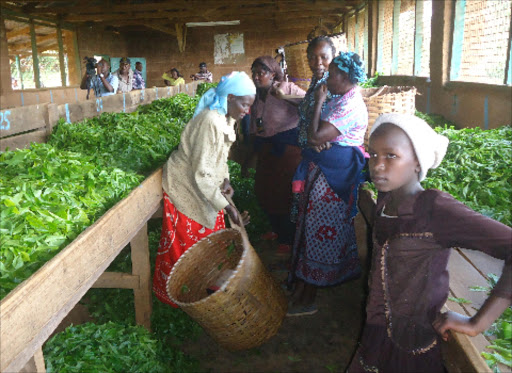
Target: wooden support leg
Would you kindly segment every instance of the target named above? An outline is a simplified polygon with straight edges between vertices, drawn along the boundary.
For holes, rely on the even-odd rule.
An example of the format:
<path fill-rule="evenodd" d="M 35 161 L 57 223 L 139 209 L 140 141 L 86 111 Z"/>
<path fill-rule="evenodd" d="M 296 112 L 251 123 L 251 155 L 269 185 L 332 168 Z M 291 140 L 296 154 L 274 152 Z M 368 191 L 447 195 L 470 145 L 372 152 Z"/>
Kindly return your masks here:
<path fill-rule="evenodd" d="M 134 290 L 135 303 L 136 323 L 143 326 L 151 332 L 151 324 L 150 320 L 152 309 L 151 284 L 151 275 L 147 229 L 147 222 L 130 242 L 131 249 L 132 269 L 132 275 L 138 275 L 140 280 L 140 287 Z"/>
<path fill-rule="evenodd" d="M 45 364 L 42 348 L 42 347 L 36 351 L 34 355 L 26 364 L 19 373 L 46 373 Z"/>

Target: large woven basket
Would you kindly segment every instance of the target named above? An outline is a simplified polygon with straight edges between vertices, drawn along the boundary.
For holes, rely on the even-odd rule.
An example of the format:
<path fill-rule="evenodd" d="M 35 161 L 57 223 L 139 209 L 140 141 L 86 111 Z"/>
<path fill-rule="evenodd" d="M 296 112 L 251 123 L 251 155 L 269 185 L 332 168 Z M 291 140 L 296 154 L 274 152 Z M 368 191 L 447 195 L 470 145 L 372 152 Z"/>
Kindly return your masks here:
<path fill-rule="evenodd" d="M 289 80 L 300 86 L 303 89 L 307 90 L 311 81 L 312 73 L 310 69 L 306 51 L 308 46 L 309 40 L 305 40 L 297 43 L 289 44 L 284 46 L 286 63 L 287 65 L 287 71 Z M 347 51 L 347 46 L 346 35 L 342 33 L 338 34 L 328 35 L 332 39 L 337 51 Z"/>
<path fill-rule="evenodd" d="M 384 86 L 382 87 L 361 89 L 362 96 L 367 108 L 369 116 L 368 127 L 365 137 L 364 144 L 368 148 L 369 133 L 375 121 L 381 114 L 394 112 L 408 114 L 415 114 L 415 98 L 417 90 L 414 86 Z"/>
<path fill-rule="evenodd" d="M 170 298 L 205 329 L 209 335 L 223 347 L 231 351 L 247 349 L 259 346 L 277 332 L 285 316 L 287 309 L 287 300 L 281 289 L 267 271 L 249 242 L 244 227 L 235 229 L 226 229 L 215 232 L 190 247 L 180 258 L 171 271 L 167 289 Z M 226 269 L 234 271 L 215 293 L 208 295 L 207 289 L 217 282 Z"/>

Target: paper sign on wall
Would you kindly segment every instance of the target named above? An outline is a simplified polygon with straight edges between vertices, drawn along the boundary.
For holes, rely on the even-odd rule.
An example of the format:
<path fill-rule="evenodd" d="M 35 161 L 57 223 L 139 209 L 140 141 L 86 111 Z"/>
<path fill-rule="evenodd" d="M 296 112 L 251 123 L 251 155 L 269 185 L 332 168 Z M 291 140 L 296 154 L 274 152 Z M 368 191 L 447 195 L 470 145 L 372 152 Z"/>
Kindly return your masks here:
<path fill-rule="evenodd" d="M 243 33 L 234 33 L 232 34 L 229 33 L 225 34 L 220 34 L 214 35 L 214 64 L 235 64 L 239 62 L 244 56 L 245 51 L 244 48 L 244 44 Z"/>

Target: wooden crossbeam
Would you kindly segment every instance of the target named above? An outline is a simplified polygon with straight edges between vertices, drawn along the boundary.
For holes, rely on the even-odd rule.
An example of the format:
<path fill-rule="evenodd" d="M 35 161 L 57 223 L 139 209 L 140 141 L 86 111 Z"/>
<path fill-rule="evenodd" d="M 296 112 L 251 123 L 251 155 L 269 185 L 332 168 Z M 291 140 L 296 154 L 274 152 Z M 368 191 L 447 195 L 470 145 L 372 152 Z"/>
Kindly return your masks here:
<path fill-rule="evenodd" d="M 313 2 L 306 0 L 246 0 L 242 1 L 228 0 L 221 1 L 175 0 L 161 3 L 146 2 L 145 3 L 116 5 L 94 6 L 83 5 L 75 6 L 51 6 L 31 9 L 29 14 L 97 14 L 127 12 L 170 11 L 181 11 L 193 9 L 196 13 L 200 9 L 218 9 L 224 7 L 239 9 L 253 7 L 264 7 L 268 6 L 280 8 L 287 11 L 291 8 L 299 8 L 312 10 L 317 9 L 343 6 L 341 7 L 351 8 L 363 4 L 364 0 L 348 0 L 344 1 L 336 0 L 326 0 Z"/>
<path fill-rule="evenodd" d="M 21 35 L 25 35 L 29 37 L 30 35 L 30 26 L 27 25 L 26 27 L 22 27 L 6 33 L 7 37 L 7 41 L 8 40 Z"/>
<path fill-rule="evenodd" d="M 152 29 L 168 34 L 175 36 L 177 35 L 176 30 L 162 24 L 158 23 L 149 22 L 147 23 L 135 22 L 134 24 L 142 25 L 151 29 Z M 115 25 L 118 26 L 118 24 Z"/>

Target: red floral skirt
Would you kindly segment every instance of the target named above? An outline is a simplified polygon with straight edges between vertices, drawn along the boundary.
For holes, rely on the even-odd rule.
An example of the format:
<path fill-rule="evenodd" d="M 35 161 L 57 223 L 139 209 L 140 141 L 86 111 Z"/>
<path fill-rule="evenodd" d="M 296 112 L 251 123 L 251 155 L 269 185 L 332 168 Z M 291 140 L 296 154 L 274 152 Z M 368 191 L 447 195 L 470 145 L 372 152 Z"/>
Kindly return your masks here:
<path fill-rule="evenodd" d="M 172 302 L 167 293 L 167 284 L 169 279 L 169 275 L 174 265 L 185 251 L 200 240 L 214 232 L 225 228 L 224 214 L 223 211 L 219 211 L 215 225 L 213 229 L 207 228 L 188 217 L 176 209 L 164 191 L 164 202 L 162 231 L 157 254 L 156 259 L 155 271 L 153 279 L 153 290 L 159 300 L 172 306 L 177 308 L 177 305 Z"/>

